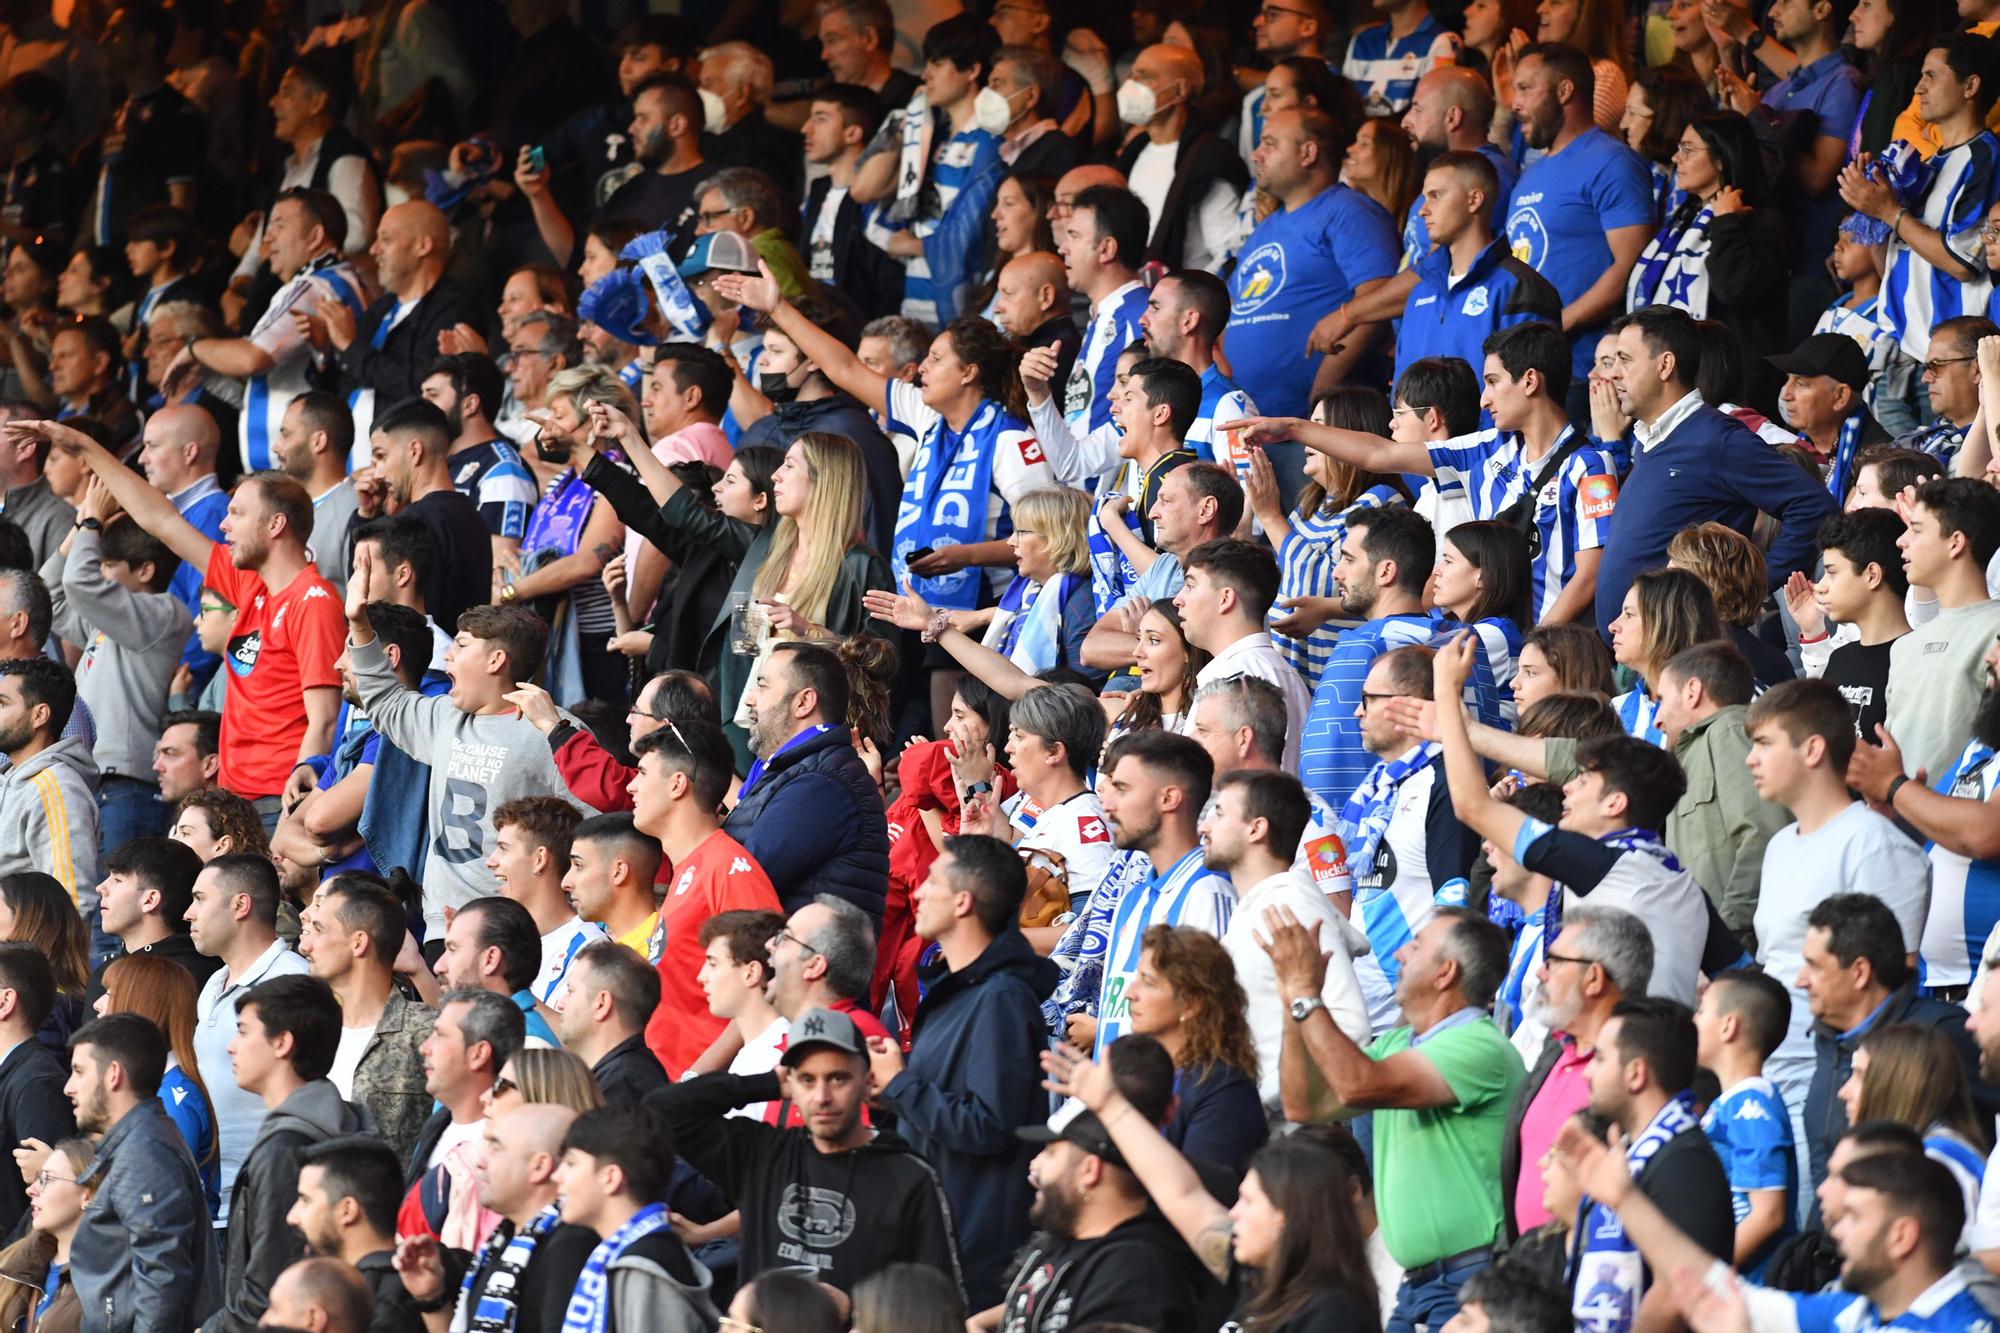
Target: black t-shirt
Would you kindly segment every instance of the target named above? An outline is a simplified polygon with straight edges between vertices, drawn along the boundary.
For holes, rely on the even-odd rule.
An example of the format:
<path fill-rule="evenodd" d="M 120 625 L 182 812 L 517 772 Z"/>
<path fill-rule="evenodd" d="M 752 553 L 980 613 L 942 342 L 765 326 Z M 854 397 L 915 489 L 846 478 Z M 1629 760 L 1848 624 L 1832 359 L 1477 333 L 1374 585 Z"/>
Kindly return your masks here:
<path fill-rule="evenodd" d="M 644 169 L 618 188 L 599 209 L 595 221 L 630 220 L 650 231 L 665 227 L 670 237 L 669 252 L 677 261 L 685 257 L 694 237 L 700 193 L 706 181 L 721 168 L 717 163 L 705 162 L 681 172 L 668 174 Z"/>
<path fill-rule="evenodd" d="M 435 550 L 433 566 L 425 585 L 426 609 L 431 618 L 449 634 L 455 633 L 458 616 L 467 608 L 489 602 L 493 557 L 489 533 L 476 504 L 455 489 L 430 492 L 401 511 L 420 520 L 431 534 Z"/>
<path fill-rule="evenodd" d="M 1180 1238 L 1158 1215 L 1149 1211 L 1135 1216 L 1103 1236 L 1087 1240 L 1065 1240 L 1042 1231 L 1035 1234 L 1024 1249 L 1003 1304 L 1000 1333 L 1057 1333 L 1098 1321 L 1133 1325 L 1166 1333 L 1192 1333 L 1195 1303 L 1194 1262 Z"/>
<path fill-rule="evenodd" d="M 576 1282 L 600 1238 L 586 1227 L 560 1223 L 541 1238 L 520 1279 L 520 1289 L 515 1302 L 517 1313 L 515 1333 L 560 1333 Z M 502 1251 L 495 1248 L 492 1261 L 479 1269 L 467 1298 L 474 1310 Z"/>
<path fill-rule="evenodd" d="M 1865 645 L 1858 642 L 1842 645 L 1829 654 L 1822 678 L 1837 686 L 1856 714 L 1857 736 L 1874 743 L 1877 737 L 1876 726 L 1886 721 L 1886 687 L 1890 668 L 1893 639 L 1874 645 Z"/>
<path fill-rule="evenodd" d="M 1327 1289 L 1314 1294 L 1299 1311 L 1279 1323 L 1259 1326 L 1270 1333 L 1358 1333 L 1380 1327 L 1380 1319 L 1371 1321 L 1346 1294 L 1334 1289 Z M 1232 1263 L 1230 1286 L 1237 1298 L 1232 1315 L 1220 1327 L 1219 1333 L 1238 1333 L 1249 1326 L 1247 1309 L 1258 1282 L 1256 1272 Z"/>
<path fill-rule="evenodd" d="M 164 85 L 152 92 L 130 99 L 117 110 L 107 144 L 100 214 L 115 243 L 122 243 L 125 220 L 137 208 L 168 201 L 167 186 L 197 181 L 204 167 L 207 124 L 199 111 L 170 86 Z M 94 229 L 96 218 L 86 224 Z"/>

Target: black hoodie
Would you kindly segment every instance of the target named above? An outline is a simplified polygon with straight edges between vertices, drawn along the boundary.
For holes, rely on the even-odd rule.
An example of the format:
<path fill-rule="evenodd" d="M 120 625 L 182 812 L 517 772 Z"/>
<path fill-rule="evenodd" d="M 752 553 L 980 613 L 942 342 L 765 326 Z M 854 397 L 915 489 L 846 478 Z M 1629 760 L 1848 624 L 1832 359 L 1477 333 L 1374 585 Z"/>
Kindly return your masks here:
<path fill-rule="evenodd" d="M 777 1074 L 745 1076 L 716 1073 L 675 1084 L 649 1095 L 646 1103 L 666 1114 L 678 1153 L 734 1200 L 742 1216 L 740 1279 L 744 1284 L 766 1269 L 803 1264 L 819 1269 L 820 1280 L 846 1292 L 867 1275 L 893 1263 L 913 1261 L 959 1277 L 950 1209 L 936 1171 L 906 1145 L 886 1134 L 846 1153 L 820 1153 L 805 1128 L 784 1129 L 726 1113 L 744 1105 L 780 1099 Z"/>
<path fill-rule="evenodd" d="M 1102 1236 L 1087 1240 L 1066 1239 L 1037 1231 L 1022 1252 L 1004 1300 L 999 1333 L 1053 1333 L 1094 1323 L 1129 1325 L 1165 1333 L 1191 1333 L 1195 1327 L 1196 1291 L 1192 1257 L 1179 1235 L 1157 1214 L 1147 1209 Z"/>

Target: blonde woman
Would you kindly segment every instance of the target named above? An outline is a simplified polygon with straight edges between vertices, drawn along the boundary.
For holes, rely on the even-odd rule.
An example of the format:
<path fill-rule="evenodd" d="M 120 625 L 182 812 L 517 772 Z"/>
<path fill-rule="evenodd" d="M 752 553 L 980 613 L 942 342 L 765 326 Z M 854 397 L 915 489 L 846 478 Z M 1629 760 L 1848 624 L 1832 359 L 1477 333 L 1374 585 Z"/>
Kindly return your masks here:
<path fill-rule="evenodd" d="M 741 594 L 756 602 L 773 637 L 841 639 L 865 630 L 869 618 L 861 597 L 866 590 L 889 587 L 888 563 L 867 545 L 860 528 L 868 481 L 859 448 L 845 436 L 811 431 L 794 438 L 772 480 L 772 503 L 778 519 L 759 528 L 734 521 L 700 505 L 668 468 L 643 447 L 629 418 L 601 407 L 593 410 L 594 439 L 624 447 L 659 508 L 657 531 L 739 558 L 730 592 L 708 629 L 718 663 L 714 684 L 733 747 L 743 768 L 750 763 L 746 733 L 733 722 L 751 679 L 754 658 L 726 650 L 731 628 L 731 601 Z"/>
<path fill-rule="evenodd" d="M 949 612 L 949 625 L 935 641 L 966 669 L 1003 696 L 1016 700 L 1036 684 L 1036 675 L 1059 666 L 1097 678 L 1103 674 L 1083 665 L 1080 648 L 1094 621 L 1087 528 L 1091 502 L 1082 492 L 1066 488 L 1029 491 L 1012 508 L 1014 530 L 1007 540 L 1015 555 L 1017 574 L 994 609 Z M 866 600 L 870 612 L 902 629 L 929 630 L 935 610 L 907 588 L 903 593 L 871 591 Z"/>

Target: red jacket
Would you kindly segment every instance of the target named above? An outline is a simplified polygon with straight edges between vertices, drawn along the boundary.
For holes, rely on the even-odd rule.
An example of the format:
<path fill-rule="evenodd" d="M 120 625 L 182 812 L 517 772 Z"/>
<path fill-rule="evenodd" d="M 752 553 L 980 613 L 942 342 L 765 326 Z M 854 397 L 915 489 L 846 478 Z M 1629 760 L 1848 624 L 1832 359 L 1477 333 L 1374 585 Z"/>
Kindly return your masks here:
<path fill-rule="evenodd" d="M 601 812 L 630 812 L 634 807 L 626 788 L 636 773 L 635 769 L 620 763 L 601 747 L 588 730 L 561 723 L 549 736 L 555 764 L 569 791 L 578 798 Z"/>

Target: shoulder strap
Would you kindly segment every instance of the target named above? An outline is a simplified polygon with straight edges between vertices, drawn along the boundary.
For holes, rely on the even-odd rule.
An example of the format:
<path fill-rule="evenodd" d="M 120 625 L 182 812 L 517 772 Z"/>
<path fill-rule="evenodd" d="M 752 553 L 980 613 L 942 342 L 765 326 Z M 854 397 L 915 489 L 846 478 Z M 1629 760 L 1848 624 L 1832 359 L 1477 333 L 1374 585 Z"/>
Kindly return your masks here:
<path fill-rule="evenodd" d="M 1532 478 L 1530 486 L 1512 517 L 1516 526 L 1524 531 L 1534 528 L 1539 495 L 1543 489 L 1588 438 L 1586 433 L 1572 425 L 1568 439 L 1556 449 Z"/>

